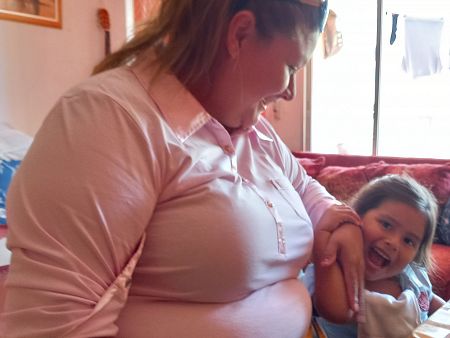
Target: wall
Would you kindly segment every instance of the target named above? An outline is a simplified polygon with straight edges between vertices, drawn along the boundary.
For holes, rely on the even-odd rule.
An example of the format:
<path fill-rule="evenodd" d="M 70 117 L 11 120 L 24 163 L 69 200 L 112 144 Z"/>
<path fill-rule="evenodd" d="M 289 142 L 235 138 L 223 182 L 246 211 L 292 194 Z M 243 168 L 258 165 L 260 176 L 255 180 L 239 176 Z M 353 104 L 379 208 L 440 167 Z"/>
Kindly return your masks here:
<path fill-rule="evenodd" d="M 11 21 L 0 20 L 0 122 L 5 122 L 30 135 L 34 135 L 45 117 L 59 96 L 68 89 L 80 81 L 89 76 L 94 65 L 101 60 L 104 54 L 104 33 L 97 22 L 97 9 L 102 6 L 109 11 L 111 26 L 111 44 L 113 50 L 122 45 L 126 37 L 126 25 L 125 6 L 126 0 L 62 0 L 62 29 L 50 28 Z"/>
<path fill-rule="evenodd" d="M 289 101 L 280 100 L 274 104 L 271 105 L 266 113 L 266 117 L 271 123 L 279 135 L 291 150 L 304 150 L 306 146 L 304 140 L 305 136 L 303 130 L 305 125 L 304 116 L 304 107 L 303 103 L 305 99 L 305 72 L 303 69 L 297 73 L 296 84 L 297 93 L 293 100 Z"/>
<path fill-rule="evenodd" d="M 0 20 L 0 122 L 5 122 L 33 137 L 50 109 L 61 94 L 74 85 L 89 76 L 94 65 L 102 59 L 104 50 L 104 34 L 97 22 L 96 12 L 99 7 L 107 8 L 110 13 L 112 49 L 118 48 L 125 40 L 127 33 L 126 26 L 130 27 L 132 23 L 126 25 L 125 11 L 129 15 L 133 13 L 132 0 L 63 0 L 63 29 L 56 29 L 4 20 Z M 303 93 L 302 89 L 303 73 L 300 73 L 297 82 L 298 94 L 292 102 L 277 102 L 275 114 L 270 108 L 266 115 L 290 149 L 303 149 L 302 134 L 302 107 Z"/>

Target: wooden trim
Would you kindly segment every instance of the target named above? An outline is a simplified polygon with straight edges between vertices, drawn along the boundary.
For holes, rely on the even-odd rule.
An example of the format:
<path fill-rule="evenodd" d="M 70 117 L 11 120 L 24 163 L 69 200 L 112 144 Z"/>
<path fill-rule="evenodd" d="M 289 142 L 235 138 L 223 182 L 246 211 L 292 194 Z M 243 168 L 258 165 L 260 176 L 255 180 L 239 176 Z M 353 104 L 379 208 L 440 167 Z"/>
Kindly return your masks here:
<path fill-rule="evenodd" d="M 55 8 L 54 12 L 56 16 L 50 17 L 42 16 L 11 10 L 4 8 L 0 8 L 0 19 L 8 20 L 30 24 L 38 25 L 55 28 L 62 29 L 62 0 L 52 0 L 52 4 Z"/>

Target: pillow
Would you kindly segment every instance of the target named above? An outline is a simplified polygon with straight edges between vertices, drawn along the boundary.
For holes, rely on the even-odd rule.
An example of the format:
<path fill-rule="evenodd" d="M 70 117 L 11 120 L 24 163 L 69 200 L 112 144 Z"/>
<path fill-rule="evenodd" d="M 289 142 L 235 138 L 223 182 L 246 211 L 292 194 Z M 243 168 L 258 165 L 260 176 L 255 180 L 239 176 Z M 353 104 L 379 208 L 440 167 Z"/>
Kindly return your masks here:
<path fill-rule="evenodd" d="M 0 159 L 0 226 L 6 226 L 6 197 L 7 191 L 13 176 L 15 173 L 18 167 L 21 162 L 20 160 L 8 160 L 10 161 Z"/>
<path fill-rule="evenodd" d="M 318 177 L 317 176 L 320 172 L 325 166 L 325 159 L 324 155 L 316 158 L 298 158 L 298 160 L 301 165 L 306 171 L 308 175 L 314 178 Z"/>
<path fill-rule="evenodd" d="M 450 196 L 450 163 L 444 164 L 389 164 L 382 161 L 375 163 L 352 167 L 329 166 L 322 169 L 316 178 L 328 191 L 338 199 L 344 202 L 348 202 L 355 193 L 365 184 L 375 178 L 390 174 L 407 174 L 414 178 L 433 192 L 441 209 L 443 208 Z"/>
<path fill-rule="evenodd" d="M 327 190 L 331 194 L 337 199 L 345 203 L 348 203 L 352 196 L 363 186 L 370 181 L 365 174 L 365 165 L 360 165 L 362 166 L 352 167 L 329 166 L 322 169 L 316 178 Z"/>
<path fill-rule="evenodd" d="M 407 174 L 429 189 L 435 196 L 439 205 L 441 210 L 447 202 L 450 196 L 450 163 L 444 164 L 404 164 L 387 164 L 381 160 L 380 162 L 367 165 L 365 173 L 368 179 L 371 180 L 376 177 L 383 176 L 389 174 Z"/>
<path fill-rule="evenodd" d="M 449 249 L 448 246 L 441 244 L 435 244 L 431 247 L 432 253 L 432 257 L 435 263 L 434 267 L 429 271 L 429 275 L 433 288 L 434 292 L 445 300 L 450 300 L 450 261 L 448 258 Z"/>
<path fill-rule="evenodd" d="M 33 139 L 28 135 L 20 131 L 13 128 L 7 124 L 0 122 L 0 159 L 5 160 L 22 160 L 31 144 Z"/>
<path fill-rule="evenodd" d="M 5 201 L 8 187 L 15 172 L 25 155 L 32 142 L 32 137 L 13 128 L 5 123 L 0 123 L 0 226 L 5 226 L 6 222 Z"/>

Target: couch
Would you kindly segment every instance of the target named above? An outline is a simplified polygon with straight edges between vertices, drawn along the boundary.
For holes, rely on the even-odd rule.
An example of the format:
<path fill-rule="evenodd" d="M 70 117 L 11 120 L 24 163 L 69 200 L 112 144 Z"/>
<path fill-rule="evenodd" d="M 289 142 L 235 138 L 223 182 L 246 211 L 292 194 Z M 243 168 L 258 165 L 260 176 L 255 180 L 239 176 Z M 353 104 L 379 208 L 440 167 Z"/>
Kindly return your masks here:
<path fill-rule="evenodd" d="M 395 157 L 348 155 L 327 154 L 304 152 L 293 152 L 308 174 L 324 185 L 326 189 L 338 199 L 347 203 L 353 195 L 365 184 L 374 178 L 388 174 L 397 174 L 406 173 L 411 176 L 431 190 L 437 199 L 439 206 L 439 215 L 437 232 L 432 248 L 432 257 L 436 266 L 430 273 L 430 279 L 433 285 L 434 292 L 446 300 L 450 300 L 450 226 L 449 222 L 450 214 L 450 159 L 405 158 Z"/>

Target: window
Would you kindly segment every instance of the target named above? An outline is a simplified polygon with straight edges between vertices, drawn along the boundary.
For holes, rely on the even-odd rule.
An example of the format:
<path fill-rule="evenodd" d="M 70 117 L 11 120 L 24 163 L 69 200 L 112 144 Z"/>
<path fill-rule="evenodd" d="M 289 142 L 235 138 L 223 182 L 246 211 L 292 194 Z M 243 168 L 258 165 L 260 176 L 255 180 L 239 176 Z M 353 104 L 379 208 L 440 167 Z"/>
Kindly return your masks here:
<path fill-rule="evenodd" d="M 335 12 L 335 34 L 340 39 L 342 33 L 342 46 L 336 47 L 335 54 L 328 55 L 325 42 L 333 38 L 326 34 L 316 50 L 311 64 L 310 117 L 310 150 L 314 152 L 371 155 L 450 158 L 450 65 L 449 61 L 450 43 L 450 3 L 445 0 L 410 0 L 406 1 L 392 0 L 365 1 L 355 0 L 333 0 L 331 9 Z"/>

